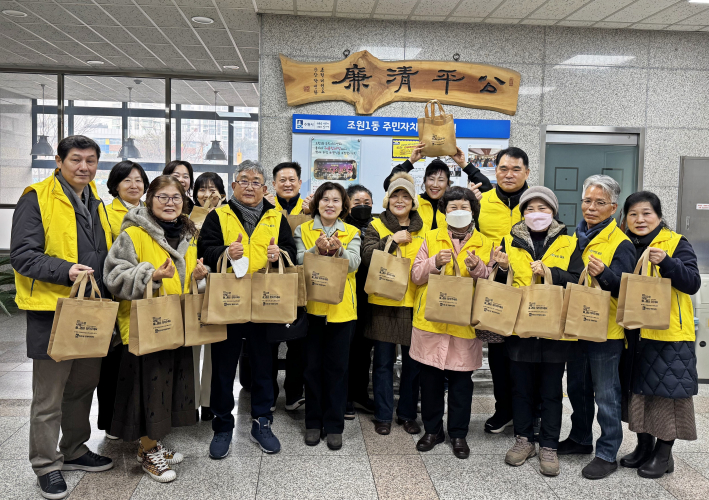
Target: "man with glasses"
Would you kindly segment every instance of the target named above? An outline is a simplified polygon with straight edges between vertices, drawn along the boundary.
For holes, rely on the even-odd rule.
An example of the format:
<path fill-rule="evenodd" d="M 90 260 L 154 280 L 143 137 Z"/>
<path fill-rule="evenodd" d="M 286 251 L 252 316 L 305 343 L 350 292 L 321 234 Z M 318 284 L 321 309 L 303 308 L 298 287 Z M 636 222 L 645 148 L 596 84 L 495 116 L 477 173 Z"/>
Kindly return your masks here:
<path fill-rule="evenodd" d="M 268 265 L 277 266 L 280 250 L 287 252 L 294 263 L 296 259 L 296 245 L 287 219 L 266 200 L 265 169 L 257 162 L 246 160 L 236 167 L 233 177 L 232 189 L 234 193 L 229 203 L 210 212 L 202 227 L 198 244 L 198 255 L 212 270 L 216 270 L 219 257 L 227 251 L 232 270 L 239 277 L 256 272 Z M 261 327 L 252 323 L 227 325 L 228 339 L 212 345 L 212 380 L 211 407 L 215 417 L 212 423 L 214 435 L 209 452 L 211 459 L 222 459 L 228 455 L 234 427 L 234 405 L 233 386 L 243 338 L 245 340 L 252 373 L 251 402 L 252 427 L 251 438 L 265 453 L 277 453 L 280 449 L 280 442 L 271 429 L 273 417 L 271 408 L 274 401 L 271 346 L 267 341 Z"/>
<path fill-rule="evenodd" d="M 89 417 L 94 390 L 99 382 L 102 358 L 76 359 L 56 362 L 46 354 L 58 299 L 69 297 L 73 283 L 82 271 L 93 275 L 103 297 L 108 296 L 102 281 L 104 262 L 112 242 L 111 228 L 105 208 L 97 193 L 94 181 L 101 150 L 91 138 L 77 135 L 64 138 L 58 143 L 55 170 L 47 179 L 27 187 L 14 210 L 11 240 L 11 264 L 15 271 L 16 299 L 19 308 L 27 311 L 27 356 L 33 359 L 33 394 L 30 418 L 30 460 L 44 498 L 58 499 L 67 496 L 67 486 L 60 471 L 104 471 L 113 467 L 113 460 L 91 452 L 85 444 L 91 436 Z M 63 436 L 59 441 L 60 428 Z"/>
<path fill-rule="evenodd" d="M 602 434 L 597 441 L 595 458 L 582 471 L 582 475 L 588 479 L 600 479 L 608 476 L 618 468 L 616 456 L 623 439 L 623 431 L 621 421 L 621 389 L 619 366 L 625 338 L 624 329 L 616 323 L 617 300 L 622 273 L 633 273 L 636 261 L 634 245 L 617 225 L 612 215 L 616 214 L 621 187 L 613 178 L 605 175 L 594 175 L 585 180 L 583 187 L 582 207 L 583 219 L 576 228 L 576 235 L 583 259 L 590 275 L 597 279 L 602 289 L 611 293 L 607 341 L 600 343 L 578 340 L 579 357 L 567 362 L 567 392 L 573 409 L 571 431 L 567 439 L 559 443 L 558 455 L 589 454 L 593 453 L 593 438 L 592 427 L 595 411 L 594 401 L 598 406 L 598 421 Z"/>

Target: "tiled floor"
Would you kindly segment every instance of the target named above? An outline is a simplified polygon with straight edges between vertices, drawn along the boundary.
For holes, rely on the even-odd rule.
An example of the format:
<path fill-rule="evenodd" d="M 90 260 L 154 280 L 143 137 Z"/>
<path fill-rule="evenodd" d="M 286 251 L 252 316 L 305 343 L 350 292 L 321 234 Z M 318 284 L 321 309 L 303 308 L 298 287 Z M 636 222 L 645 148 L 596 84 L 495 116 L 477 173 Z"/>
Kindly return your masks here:
<path fill-rule="evenodd" d="M 175 467 L 179 479 L 165 486 L 145 477 L 135 459 L 136 444 L 106 440 L 102 431 L 95 429 L 97 407 L 95 401 L 91 418 L 94 429 L 89 445 L 93 450 L 111 457 L 115 463 L 114 469 L 104 473 L 69 472 L 65 474 L 71 493 L 69 499 L 281 499 L 501 499 L 672 499 L 709 499 L 709 386 L 703 385 L 695 401 L 699 440 L 692 442 L 678 442 L 675 447 L 675 472 L 659 480 L 642 480 L 634 470 L 622 469 L 605 480 L 592 482 L 582 478 L 580 472 L 589 457 L 562 457 L 560 477 L 548 478 L 539 474 L 536 458 L 518 469 L 504 464 L 504 454 L 514 441 L 511 430 L 496 436 L 485 434 L 481 427 L 493 408 L 490 381 L 477 381 L 468 441 L 472 449 L 469 460 L 459 460 L 453 456 L 448 442 L 423 455 L 415 449 L 416 439 L 394 424 L 390 436 L 379 436 L 374 431 L 370 416 L 361 414 L 355 420 L 346 422 L 343 449 L 334 453 L 323 444 L 308 448 L 303 442 L 303 412 L 288 413 L 283 410 L 284 401 L 279 401 L 273 428 L 282 443 L 282 452 L 274 456 L 262 454 L 250 440 L 249 395 L 236 384 L 237 407 L 234 411 L 237 421 L 231 455 L 226 460 L 214 461 L 208 458 L 208 444 L 212 435 L 209 423 L 178 429 L 165 439 L 165 443 L 186 454 L 185 462 Z M 31 363 L 25 356 L 25 321 L 22 314 L 11 318 L 0 317 L 0 499 L 41 499 L 28 460 L 29 416 L 31 392 Z M 634 435 L 626 429 L 620 454 L 628 453 L 634 446 Z M 570 430 L 570 405 L 565 398 L 562 437 Z M 601 429 L 595 425 L 596 438 Z M 484 379 L 485 372 L 475 375 Z"/>

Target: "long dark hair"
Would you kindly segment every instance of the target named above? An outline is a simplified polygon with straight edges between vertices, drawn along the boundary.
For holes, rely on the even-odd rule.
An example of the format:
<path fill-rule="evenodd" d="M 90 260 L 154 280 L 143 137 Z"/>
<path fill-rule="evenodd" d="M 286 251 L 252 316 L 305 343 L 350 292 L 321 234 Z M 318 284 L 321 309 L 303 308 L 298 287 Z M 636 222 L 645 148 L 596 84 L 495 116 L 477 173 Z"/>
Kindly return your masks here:
<path fill-rule="evenodd" d="M 664 228 L 669 228 L 663 217 L 660 198 L 654 193 L 649 191 L 639 191 L 628 196 L 625 201 L 623 208 L 622 227 L 627 229 L 627 215 L 631 208 L 636 204 L 646 202 L 650 204 L 653 210 L 660 219 L 660 226 Z"/>
<path fill-rule="evenodd" d="M 182 184 L 174 177 L 167 175 L 163 175 L 154 179 L 150 184 L 147 191 L 145 204 L 149 214 L 153 219 L 158 220 L 152 211 L 155 195 L 161 189 L 168 186 L 172 186 L 178 189 L 183 199 L 183 205 L 190 200 L 186 195 Z M 192 236 L 197 232 L 197 228 L 187 214 L 181 213 L 178 217 L 183 223 L 183 229 L 181 232 L 181 237 L 187 235 Z"/>

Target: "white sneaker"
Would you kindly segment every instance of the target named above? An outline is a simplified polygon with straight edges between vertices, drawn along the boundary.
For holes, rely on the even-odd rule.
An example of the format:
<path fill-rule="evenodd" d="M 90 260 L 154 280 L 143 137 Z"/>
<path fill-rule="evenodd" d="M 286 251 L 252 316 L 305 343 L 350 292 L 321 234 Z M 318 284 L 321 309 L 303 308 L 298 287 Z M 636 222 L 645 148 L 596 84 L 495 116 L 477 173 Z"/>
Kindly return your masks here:
<path fill-rule="evenodd" d="M 170 468 L 165 459 L 163 454 L 163 450 L 156 447 L 145 453 L 142 462 L 142 469 L 153 479 L 159 482 L 164 483 L 170 482 L 176 479 L 176 472 Z"/>
<path fill-rule="evenodd" d="M 117 440 L 120 438 L 112 435 L 107 432 L 106 431 L 105 436 L 106 438 L 110 440 Z"/>
<path fill-rule="evenodd" d="M 185 457 L 180 453 L 167 448 L 159 441 L 157 441 L 157 449 L 163 452 L 163 457 L 168 465 L 173 465 L 181 463 Z M 139 449 L 138 454 L 136 458 L 139 463 L 142 463 L 145 455 L 145 451 L 143 448 L 142 443 L 139 443 Z"/>
<path fill-rule="evenodd" d="M 287 404 L 285 405 L 285 409 L 289 411 L 293 411 L 296 410 L 305 404 L 305 398 L 300 398 L 293 403 L 291 404 Z"/>

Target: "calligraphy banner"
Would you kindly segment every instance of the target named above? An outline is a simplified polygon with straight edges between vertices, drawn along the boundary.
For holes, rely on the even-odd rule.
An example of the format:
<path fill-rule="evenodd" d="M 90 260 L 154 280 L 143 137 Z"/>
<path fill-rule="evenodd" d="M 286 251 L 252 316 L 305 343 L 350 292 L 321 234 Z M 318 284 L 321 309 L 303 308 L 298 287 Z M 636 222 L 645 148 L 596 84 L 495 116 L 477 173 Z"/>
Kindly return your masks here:
<path fill-rule="evenodd" d="M 396 101 L 425 102 L 436 98 L 442 103 L 467 107 L 492 110 L 511 115 L 516 113 L 520 81 L 520 74 L 512 70 L 495 66 L 449 61 L 420 61 L 414 60 L 389 62 L 380 60 L 366 50 L 352 54 L 341 61 L 325 63 L 301 63 L 280 55 L 288 105 L 294 106 L 317 101 L 341 100 L 354 104 L 357 113 L 370 114 L 383 105 Z"/>

